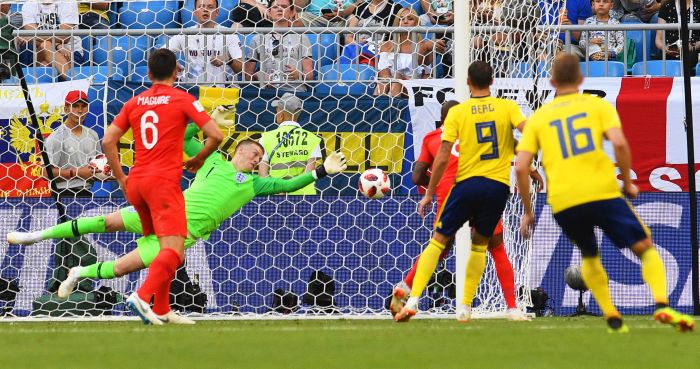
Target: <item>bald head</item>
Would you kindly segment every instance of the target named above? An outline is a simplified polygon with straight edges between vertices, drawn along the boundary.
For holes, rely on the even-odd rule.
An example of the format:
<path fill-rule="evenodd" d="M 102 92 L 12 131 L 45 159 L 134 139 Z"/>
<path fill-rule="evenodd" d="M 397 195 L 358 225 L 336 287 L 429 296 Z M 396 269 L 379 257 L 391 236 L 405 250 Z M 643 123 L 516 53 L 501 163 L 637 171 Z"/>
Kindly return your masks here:
<path fill-rule="evenodd" d="M 583 81 L 580 73 L 579 58 L 573 54 L 561 52 L 555 58 L 552 68 L 552 81 L 556 88 L 571 87 L 577 86 Z"/>

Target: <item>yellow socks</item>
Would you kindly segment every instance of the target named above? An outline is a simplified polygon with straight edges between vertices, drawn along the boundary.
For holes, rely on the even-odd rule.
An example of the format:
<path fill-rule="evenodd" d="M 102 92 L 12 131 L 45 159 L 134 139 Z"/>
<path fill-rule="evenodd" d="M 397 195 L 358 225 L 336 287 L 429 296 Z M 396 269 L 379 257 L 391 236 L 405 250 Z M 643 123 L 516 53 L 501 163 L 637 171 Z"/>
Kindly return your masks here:
<path fill-rule="evenodd" d="M 410 297 L 420 297 L 436 268 L 440 255 L 445 248 L 445 245 L 437 241 L 432 237 L 427 246 L 419 257 Z"/>
<path fill-rule="evenodd" d="M 650 288 L 654 299 L 656 303 L 668 304 L 668 299 L 666 281 L 665 269 L 662 261 L 657 251 L 653 248 L 649 248 L 641 255 L 642 273 L 643 278 Z"/>
<path fill-rule="evenodd" d="M 619 317 L 621 316 L 612 301 L 609 290 L 608 281 L 608 277 L 603 267 L 599 256 L 592 257 L 583 257 L 581 271 L 583 279 L 586 285 L 590 290 L 603 312 L 603 314 L 606 319 L 612 317 Z"/>
<path fill-rule="evenodd" d="M 484 272 L 486 261 L 486 256 L 487 244 L 480 245 L 478 244 L 472 244 L 471 251 L 467 265 L 467 269 L 465 282 L 463 299 L 462 303 L 467 306 L 471 306 L 474 298 L 481 278 Z"/>

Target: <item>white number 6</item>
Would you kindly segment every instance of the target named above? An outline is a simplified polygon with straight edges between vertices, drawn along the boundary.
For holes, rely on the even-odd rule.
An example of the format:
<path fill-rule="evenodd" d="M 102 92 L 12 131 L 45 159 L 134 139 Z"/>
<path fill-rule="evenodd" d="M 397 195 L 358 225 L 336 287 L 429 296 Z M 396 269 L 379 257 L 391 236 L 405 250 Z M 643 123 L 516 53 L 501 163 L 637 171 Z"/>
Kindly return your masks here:
<path fill-rule="evenodd" d="M 159 123 L 159 118 L 157 114 L 151 110 L 147 110 L 142 116 L 140 125 L 142 142 L 146 149 L 150 150 L 155 146 L 158 140 L 158 130 L 155 124 Z M 147 130 L 151 130 L 152 136 L 151 141 L 147 141 Z"/>

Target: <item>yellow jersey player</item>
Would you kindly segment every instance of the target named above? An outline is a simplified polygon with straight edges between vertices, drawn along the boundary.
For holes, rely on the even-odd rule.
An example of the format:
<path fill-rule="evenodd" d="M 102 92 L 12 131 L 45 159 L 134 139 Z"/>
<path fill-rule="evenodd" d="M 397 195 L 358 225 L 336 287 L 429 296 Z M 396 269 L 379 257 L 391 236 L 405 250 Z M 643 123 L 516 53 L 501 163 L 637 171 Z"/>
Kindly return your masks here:
<path fill-rule="evenodd" d="M 583 79 L 580 74 L 578 58 L 570 54 L 560 53 L 553 63 L 551 84 L 557 89 L 555 99 L 537 110 L 530 118 L 518 146 L 516 168 L 519 192 L 523 201 L 524 211 L 521 222 L 521 232 L 528 238 L 535 214 L 530 200 L 529 169 L 534 155 L 540 149 L 547 182 L 548 198 L 555 219 L 569 239 L 577 245 L 582 255 L 581 275 L 601 308 L 611 333 L 629 331 L 611 299 L 608 287 L 608 278 L 600 260 L 594 227 L 599 226 L 617 247 L 630 249 L 640 258 L 643 278 L 650 288 L 656 304 L 654 319 L 673 326 L 680 331 L 694 330 L 693 318 L 671 309 L 668 304 L 664 266 L 651 240 L 649 231 L 623 196 L 623 192 L 634 199 L 639 191 L 630 179 L 631 154 L 616 111 L 612 105 L 599 97 L 578 93 Z M 601 147 L 605 137 L 613 144 L 623 184 L 622 192 L 616 178 L 614 165 Z"/>
<path fill-rule="evenodd" d="M 469 66 L 467 82 L 472 95 L 469 100 L 450 109 L 444 124 L 441 145 L 433 164 L 433 172 L 425 195 L 418 205 L 418 210 L 422 217 L 426 208 L 430 204 L 447 165 L 453 145 L 458 139 L 460 153 L 455 183 L 438 213 L 434 234 L 419 259 L 410 297 L 401 311 L 394 317 L 397 322 L 406 322 L 417 313 L 419 299 L 436 267 L 440 255 L 456 232 L 465 222 L 470 221 L 474 231 L 465 284 L 464 298 L 458 308 L 457 320 L 468 321 L 471 317 L 471 305 L 485 267 L 487 245 L 500 219 L 510 194 L 510 169 L 514 154 L 515 141 L 513 135 L 513 128 L 522 129 L 525 119 L 517 104 L 512 101 L 490 96 L 490 87 L 493 82 L 493 70 L 489 64 L 478 60 Z"/>

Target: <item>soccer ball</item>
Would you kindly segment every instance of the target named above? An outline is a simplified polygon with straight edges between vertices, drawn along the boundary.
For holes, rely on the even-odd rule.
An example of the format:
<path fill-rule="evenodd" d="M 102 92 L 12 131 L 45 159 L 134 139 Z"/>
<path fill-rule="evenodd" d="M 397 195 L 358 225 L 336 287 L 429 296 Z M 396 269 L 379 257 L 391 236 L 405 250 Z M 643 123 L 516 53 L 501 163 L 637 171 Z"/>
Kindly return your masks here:
<path fill-rule="evenodd" d="M 585 284 L 582 277 L 580 267 L 578 266 L 569 266 L 564 273 L 564 277 L 565 281 L 569 287 L 575 290 L 580 291 L 585 291 L 588 289 Z"/>
<path fill-rule="evenodd" d="M 111 169 L 104 154 L 100 154 L 91 158 L 88 164 L 91 167 L 96 169 L 94 177 L 99 180 L 106 180 L 112 178 L 111 173 Z"/>
<path fill-rule="evenodd" d="M 376 168 L 372 168 L 363 172 L 360 177 L 358 186 L 361 193 L 365 196 L 372 199 L 378 199 L 383 197 L 389 193 L 391 185 L 388 175 L 380 169 Z"/>

